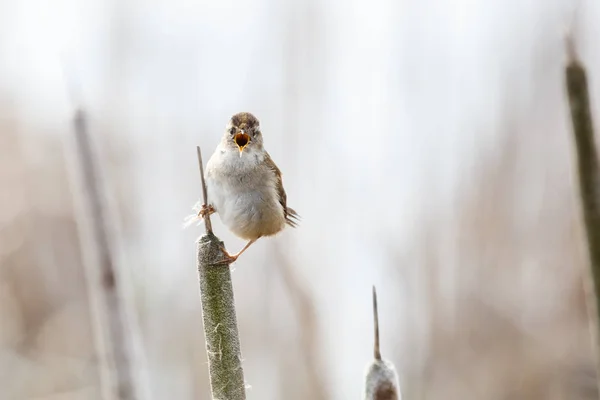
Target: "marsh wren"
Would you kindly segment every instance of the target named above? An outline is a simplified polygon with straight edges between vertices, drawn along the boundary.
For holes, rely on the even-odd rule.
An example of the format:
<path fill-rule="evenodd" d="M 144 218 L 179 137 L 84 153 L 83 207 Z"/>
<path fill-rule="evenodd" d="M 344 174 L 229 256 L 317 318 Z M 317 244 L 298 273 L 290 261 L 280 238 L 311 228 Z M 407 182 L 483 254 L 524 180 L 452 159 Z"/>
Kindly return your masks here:
<path fill-rule="evenodd" d="M 234 261 L 257 240 L 262 237 L 275 235 L 284 229 L 286 225 L 296 228 L 299 218 L 298 214 L 291 208 L 287 206 L 287 198 L 282 182 L 281 172 L 263 146 L 263 137 L 258 119 L 249 112 L 241 112 L 232 116 L 227 125 L 222 139 L 207 164 L 205 175 L 209 205 L 203 205 L 197 216 L 204 217 L 216 212 L 224 224 L 237 236 L 249 241 L 236 255 L 230 255 L 222 248 L 226 258 L 220 262 L 228 264 Z"/>

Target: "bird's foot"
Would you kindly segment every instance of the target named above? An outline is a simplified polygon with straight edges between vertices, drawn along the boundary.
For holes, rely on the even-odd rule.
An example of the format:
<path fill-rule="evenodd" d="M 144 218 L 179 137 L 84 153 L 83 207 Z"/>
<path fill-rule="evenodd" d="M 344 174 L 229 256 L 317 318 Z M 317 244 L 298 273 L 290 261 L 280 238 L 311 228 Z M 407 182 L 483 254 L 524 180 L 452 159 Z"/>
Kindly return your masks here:
<path fill-rule="evenodd" d="M 230 264 L 236 261 L 240 255 L 246 251 L 254 242 L 260 238 L 260 236 L 249 241 L 244 247 L 241 251 L 234 255 L 229 255 L 229 254 L 225 248 L 225 247 L 221 245 L 220 248 L 225 258 L 215 263 L 216 264 Z"/>
<path fill-rule="evenodd" d="M 204 218 L 212 214 L 216 211 L 212 205 L 201 204 L 203 205 L 198 213 L 198 217 L 203 219 Z"/>
<path fill-rule="evenodd" d="M 230 255 L 227 251 L 224 246 L 220 246 L 223 255 L 223 259 L 220 260 L 214 263 L 217 265 L 227 265 L 232 263 L 236 261 L 239 256 L 240 253 L 239 253 L 235 255 Z"/>

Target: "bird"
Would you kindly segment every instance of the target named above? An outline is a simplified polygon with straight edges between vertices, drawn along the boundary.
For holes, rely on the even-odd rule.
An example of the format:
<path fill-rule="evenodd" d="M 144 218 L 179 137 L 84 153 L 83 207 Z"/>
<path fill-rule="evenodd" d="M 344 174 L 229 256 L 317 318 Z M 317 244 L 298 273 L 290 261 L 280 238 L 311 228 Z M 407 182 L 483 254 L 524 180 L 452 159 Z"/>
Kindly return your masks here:
<path fill-rule="evenodd" d="M 298 213 L 287 205 L 287 196 L 283 184 L 281 172 L 265 148 L 259 120 L 250 112 L 239 112 L 232 116 L 228 122 L 221 140 L 206 166 L 205 177 L 208 199 L 207 204 L 203 204 L 198 214 L 201 219 L 216 212 L 225 226 L 238 237 L 247 240 L 246 245 L 237 253 L 231 256 L 223 246 L 224 259 L 218 264 L 229 264 L 236 261 L 241 254 L 260 238 L 276 235 L 287 226 L 297 228 L 300 218 Z"/>

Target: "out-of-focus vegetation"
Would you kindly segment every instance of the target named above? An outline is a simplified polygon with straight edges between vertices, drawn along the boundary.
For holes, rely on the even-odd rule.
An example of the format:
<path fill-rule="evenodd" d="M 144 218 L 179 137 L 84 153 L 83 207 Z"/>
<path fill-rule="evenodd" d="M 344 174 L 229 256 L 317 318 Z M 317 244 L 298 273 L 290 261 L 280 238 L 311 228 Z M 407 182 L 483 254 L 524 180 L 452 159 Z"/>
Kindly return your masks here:
<path fill-rule="evenodd" d="M 566 1 L 419 2 L 259 2 L 77 2 L 64 0 L 50 7 L 36 1 L 0 2 L 0 132 L 0 394 L 2 399 L 101 399 L 104 359 L 94 335 L 97 325 L 85 274 L 91 263 L 85 232 L 86 217 L 72 154 L 72 112 L 62 67 L 75 83 L 88 114 L 111 210 L 109 220 L 135 347 L 136 384 L 146 399 L 208 399 L 208 382 L 193 243 L 203 228 L 180 229 L 183 219 L 200 195 L 194 146 L 201 145 L 206 159 L 216 145 L 228 117 L 239 110 L 252 111 L 260 118 L 267 148 L 283 172 L 289 203 L 304 217 L 300 228 L 258 243 L 234 267 L 233 278 L 249 399 L 344 399 L 360 396 L 364 364 L 372 358 L 371 283 L 378 287 L 385 354 L 397 366 L 405 399 L 597 399 L 596 374 L 586 307 L 587 263 L 564 81 L 563 27 L 571 20 L 572 6 Z M 593 112 L 598 115 L 600 46 L 597 42 L 600 8 L 594 1 L 581 1 L 576 27 L 581 57 L 589 66 Z M 215 233 L 232 248 L 242 244 L 215 219 Z"/>

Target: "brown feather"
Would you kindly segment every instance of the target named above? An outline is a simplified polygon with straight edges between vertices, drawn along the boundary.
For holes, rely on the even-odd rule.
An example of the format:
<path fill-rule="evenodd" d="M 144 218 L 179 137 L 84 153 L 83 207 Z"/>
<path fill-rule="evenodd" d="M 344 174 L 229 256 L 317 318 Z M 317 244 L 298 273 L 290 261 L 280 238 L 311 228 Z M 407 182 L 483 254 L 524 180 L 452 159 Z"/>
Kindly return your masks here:
<path fill-rule="evenodd" d="M 279 201 L 283 208 L 284 214 L 285 219 L 287 224 L 292 227 L 297 228 L 300 217 L 296 211 L 291 208 L 287 206 L 287 196 L 283 186 L 282 179 L 282 175 L 279 169 L 273 161 L 267 151 L 265 157 L 265 162 L 270 169 L 274 172 L 276 176 L 276 180 L 277 190 L 279 197 Z"/>
<path fill-rule="evenodd" d="M 232 116 L 231 121 L 232 125 L 241 129 L 251 129 L 259 125 L 258 119 L 252 114 L 248 112 L 241 112 Z"/>

